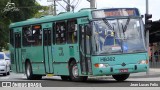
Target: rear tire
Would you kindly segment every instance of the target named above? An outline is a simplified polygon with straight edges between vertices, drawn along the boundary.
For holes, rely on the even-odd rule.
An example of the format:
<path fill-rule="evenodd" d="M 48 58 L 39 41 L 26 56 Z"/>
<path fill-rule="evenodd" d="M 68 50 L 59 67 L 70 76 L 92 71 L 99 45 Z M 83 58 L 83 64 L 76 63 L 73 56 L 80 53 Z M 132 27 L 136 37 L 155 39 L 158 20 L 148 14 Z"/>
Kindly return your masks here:
<path fill-rule="evenodd" d="M 27 62 L 25 66 L 25 73 L 26 75 L 28 80 L 38 80 L 42 79 L 42 75 L 34 75 L 32 71 L 32 67 L 30 63 L 31 62 Z"/>
<path fill-rule="evenodd" d="M 86 81 L 88 77 L 86 76 L 79 76 L 78 73 L 78 67 L 75 61 L 72 61 L 70 64 L 69 68 L 70 78 L 72 81 Z"/>
<path fill-rule="evenodd" d="M 113 78 L 118 81 L 124 81 L 128 78 L 130 74 L 122 74 L 120 75 L 112 75 Z"/>

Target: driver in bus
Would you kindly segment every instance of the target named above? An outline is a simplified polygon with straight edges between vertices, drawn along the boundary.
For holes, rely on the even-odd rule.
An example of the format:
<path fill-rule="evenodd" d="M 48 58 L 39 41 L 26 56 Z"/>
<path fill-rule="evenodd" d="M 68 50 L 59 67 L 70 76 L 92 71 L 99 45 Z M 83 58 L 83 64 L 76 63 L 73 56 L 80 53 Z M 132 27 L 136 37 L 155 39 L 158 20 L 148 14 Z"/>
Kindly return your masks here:
<path fill-rule="evenodd" d="M 115 32 L 112 30 L 107 30 L 107 33 L 104 41 L 103 48 L 104 49 L 106 50 L 117 51 L 121 50 L 121 46 L 119 41 L 120 40 L 116 39 Z"/>
<path fill-rule="evenodd" d="M 115 41 L 114 32 L 110 30 L 108 30 L 107 33 L 106 38 L 105 36 L 104 46 L 113 45 L 114 45 L 115 42 L 113 41 Z"/>

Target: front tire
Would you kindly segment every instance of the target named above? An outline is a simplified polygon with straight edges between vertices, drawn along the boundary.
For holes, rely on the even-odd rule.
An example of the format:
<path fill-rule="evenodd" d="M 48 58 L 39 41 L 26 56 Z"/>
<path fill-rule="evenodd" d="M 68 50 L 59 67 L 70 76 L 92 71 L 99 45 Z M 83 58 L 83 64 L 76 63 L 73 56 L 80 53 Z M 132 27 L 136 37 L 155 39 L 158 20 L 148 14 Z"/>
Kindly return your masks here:
<path fill-rule="evenodd" d="M 69 69 L 70 75 L 70 79 L 73 81 L 86 81 L 88 77 L 86 76 L 79 76 L 78 73 L 78 67 L 75 61 L 72 61 L 70 64 Z"/>
<path fill-rule="evenodd" d="M 130 74 L 122 74 L 120 75 L 112 75 L 113 78 L 118 81 L 124 81 L 128 78 Z"/>
<path fill-rule="evenodd" d="M 30 63 L 28 62 L 27 61 L 25 68 L 25 73 L 27 77 L 28 80 L 38 80 L 42 79 L 42 76 L 40 75 L 34 75 L 32 71 L 32 67 Z"/>

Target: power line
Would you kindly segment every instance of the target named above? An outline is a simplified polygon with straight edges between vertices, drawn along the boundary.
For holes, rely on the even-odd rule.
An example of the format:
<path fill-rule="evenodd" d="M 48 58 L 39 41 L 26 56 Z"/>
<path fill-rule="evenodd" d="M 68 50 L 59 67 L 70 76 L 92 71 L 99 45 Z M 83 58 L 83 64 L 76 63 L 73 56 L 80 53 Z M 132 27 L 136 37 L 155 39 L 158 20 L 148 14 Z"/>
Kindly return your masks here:
<path fill-rule="evenodd" d="M 56 2 L 67 11 L 67 9 L 61 4 L 57 1 Z"/>
<path fill-rule="evenodd" d="M 78 7 L 79 1 L 81 0 L 78 0 L 74 7 L 76 7 L 74 8 Z"/>
<path fill-rule="evenodd" d="M 79 6 L 82 1 L 83 0 L 79 0 L 78 4 L 75 6 L 75 9 Z"/>
<path fill-rule="evenodd" d="M 73 4 L 75 1 L 76 0 L 72 0 L 71 4 Z"/>
<path fill-rule="evenodd" d="M 27 6 L 25 7 L 16 7 L 19 8 L 29 8 L 40 7 L 47 7 L 45 6 Z M 6 8 L 4 7 L 0 7 L 0 9 Z"/>

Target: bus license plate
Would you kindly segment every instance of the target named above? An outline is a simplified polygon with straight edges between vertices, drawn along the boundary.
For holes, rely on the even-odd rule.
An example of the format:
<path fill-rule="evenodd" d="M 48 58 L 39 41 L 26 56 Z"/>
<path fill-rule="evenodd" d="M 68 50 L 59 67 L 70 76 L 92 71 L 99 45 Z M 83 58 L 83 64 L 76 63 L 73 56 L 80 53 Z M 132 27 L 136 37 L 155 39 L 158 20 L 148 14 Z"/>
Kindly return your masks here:
<path fill-rule="evenodd" d="M 128 69 L 120 69 L 119 71 L 122 73 L 128 72 Z"/>

